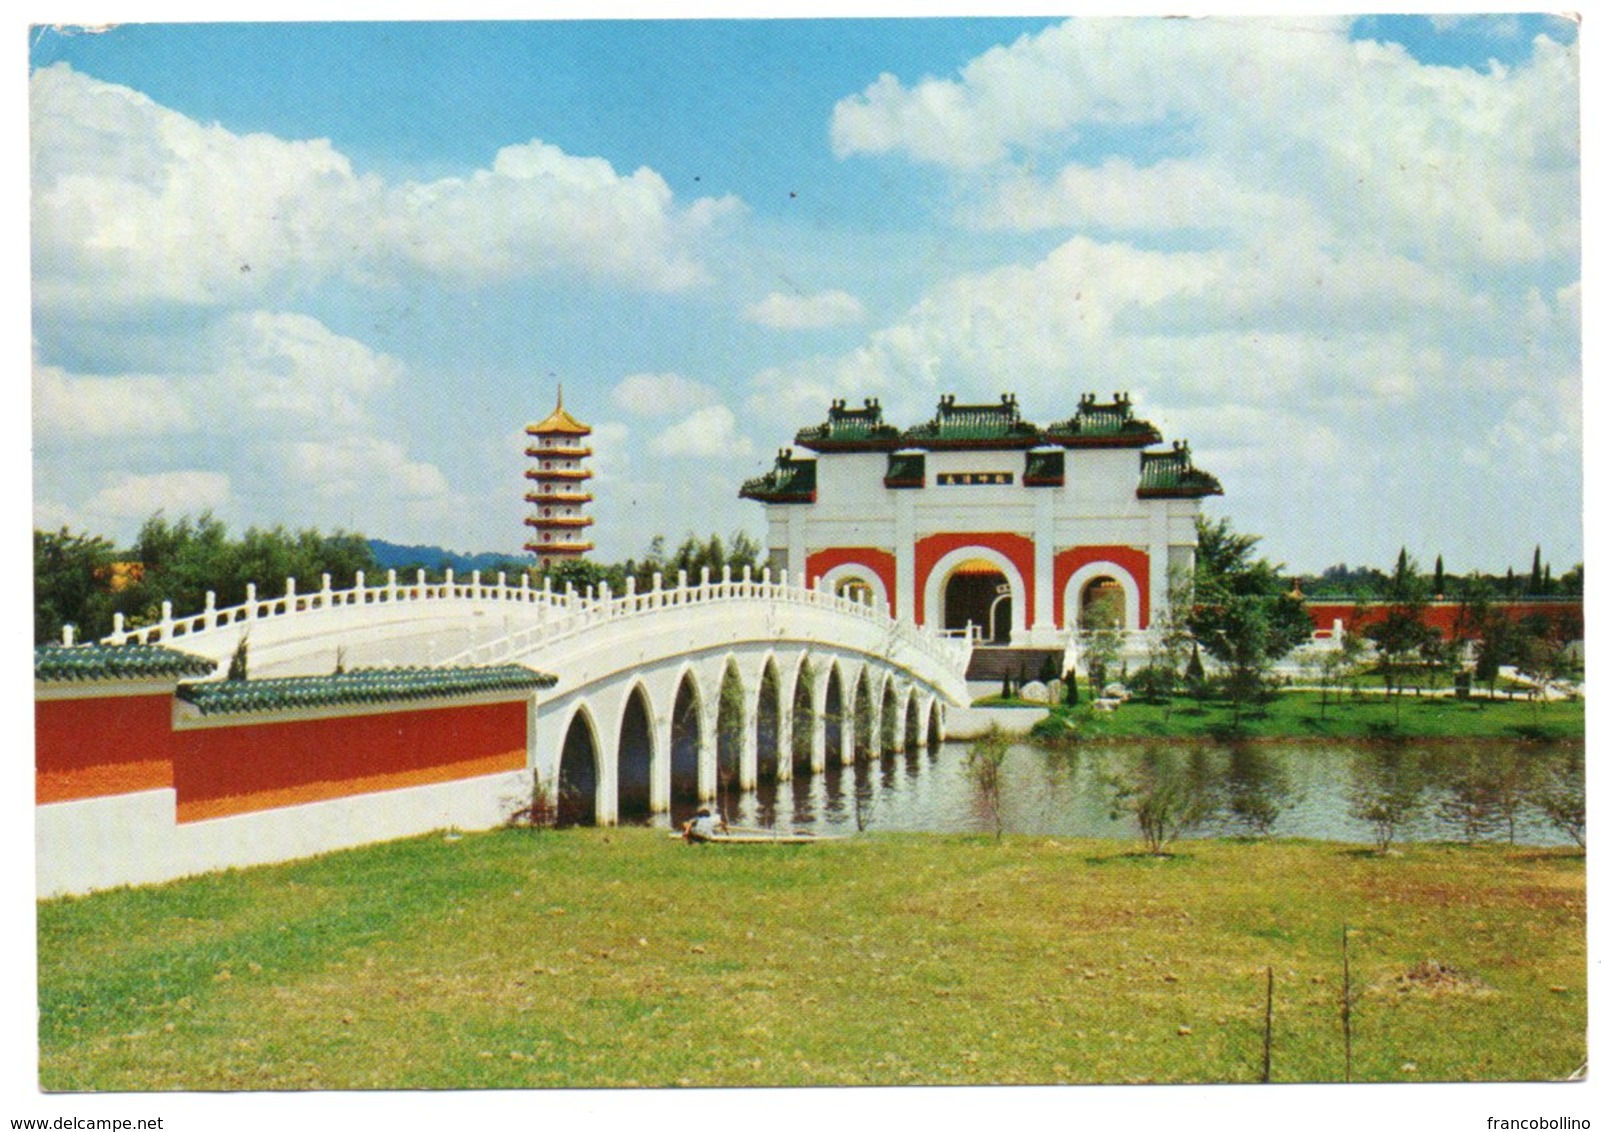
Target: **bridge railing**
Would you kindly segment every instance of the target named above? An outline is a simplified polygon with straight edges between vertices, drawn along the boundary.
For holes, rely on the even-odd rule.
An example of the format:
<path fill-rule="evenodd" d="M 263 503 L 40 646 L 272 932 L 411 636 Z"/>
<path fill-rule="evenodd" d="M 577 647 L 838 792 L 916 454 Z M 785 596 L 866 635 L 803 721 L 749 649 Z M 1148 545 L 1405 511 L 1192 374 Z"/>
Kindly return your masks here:
<path fill-rule="evenodd" d="M 691 606 L 708 606 L 737 601 L 763 601 L 793 604 L 822 609 L 867 621 L 884 631 L 887 647 L 896 642 L 915 644 L 957 669 L 964 669 L 973 644 L 969 635 L 949 639 L 939 632 L 891 618 L 884 609 L 850 597 L 791 583 L 785 570 L 775 582 L 765 569 L 758 579 L 747 568 L 736 578 L 726 566 L 717 581 L 703 568 L 698 583 L 691 585 L 685 572 L 679 572 L 676 586 L 663 587 L 661 574 L 654 575 L 651 588 L 639 591 L 631 577 L 623 593 L 615 595 L 603 584 L 598 592 L 579 596 L 569 591 L 565 608 L 538 611 L 539 623 L 462 651 L 446 663 L 478 666 L 507 662 L 516 657 L 581 634 L 598 624 L 651 611 Z"/>
<path fill-rule="evenodd" d="M 329 574 L 323 574 L 321 590 L 298 591 L 296 578 L 287 579 L 283 595 L 261 598 L 255 583 L 246 584 L 246 601 L 234 606 L 217 608 L 215 591 L 208 591 L 203 612 L 175 619 L 170 601 L 163 601 L 160 621 L 129 629 L 121 612 L 114 614 L 113 632 L 104 639 L 105 643 L 167 643 L 203 632 L 245 623 L 286 618 L 345 607 L 426 602 L 500 602 L 529 605 L 566 603 L 570 595 L 552 592 L 548 584 L 542 589 L 532 588 L 528 574 L 521 575 L 520 583 L 508 584 L 505 572 L 499 572 L 495 583 L 484 582 L 479 571 L 473 571 L 469 582 L 456 579 L 453 570 L 447 570 L 443 581 L 429 581 L 421 569 L 412 581 L 402 581 L 394 570 L 388 570 L 386 582 L 369 586 L 364 573 L 358 570 L 353 587 L 334 591 Z"/>
<path fill-rule="evenodd" d="M 972 645 L 971 637 L 946 638 L 941 632 L 891 618 L 885 610 L 850 597 L 791 583 L 785 570 L 775 582 L 766 569 L 755 577 L 747 566 L 737 576 L 725 565 L 717 579 L 704 567 L 694 586 L 685 571 L 679 571 L 674 586 L 664 586 L 662 573 L 653 574 L 651 588 L 640 590 L 631 576 L 621 594 L 613 594 L 605 583 L 579 594 L 570 584 L 562 591 L 553 590 L 548 578 L 542 587 L 533 587 L 527 573 L 510 585 L 503 571 L 489 584 L 477 570 L 464 582 L 447 569 L 443 582 L 431 582 L 420 569 L 413 581 L 402 581 L 392 569 L 383 584 L 369 585 L 362 571 L 351 588 L 336 591 L 325 573 L 320 590 L 300 591 L 294 578 L 287 579 L 283 595 L 261 598 L 254 583 L 248 585 L 245 602 L 218 609 L 214 592 L 208 591 L 204 610 L 196 614 L 175 619 L 170 602 L 163 602 L 160 621 L 129 629 L 118 612 L 106 643 L 174 643 L 201 633 L 267 621 L 280 622 L 360 606 L 382 606 L 502 603 L 526 608 L 536 623 L 524 629 L 464 651 L 446 663 L 474 665 L 492 664 L 584 631 L 598 623 L 659 610 L 742 600 L 776 601 L 826 609 L 878 624 L 892 641 L 915 643 L 953 665 L 964 665 Z"/>

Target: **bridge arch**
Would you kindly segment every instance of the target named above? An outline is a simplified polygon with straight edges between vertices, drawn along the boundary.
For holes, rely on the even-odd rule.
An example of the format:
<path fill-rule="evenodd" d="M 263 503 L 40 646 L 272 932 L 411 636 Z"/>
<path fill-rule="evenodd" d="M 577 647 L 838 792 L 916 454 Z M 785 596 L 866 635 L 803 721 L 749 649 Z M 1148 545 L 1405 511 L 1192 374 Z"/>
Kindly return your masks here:
<path fill-rule="evenodd" d="M 880 698 L 880 725 L 881 751 L 885 753 L 899 752 L 902 748 L 902 728 L 904 717 L 900 710 L 901 700 L 897 694 L 894 678 L 887 676 L 883 682 Z"/>
<path fill-rule="evenodd" d="M 852 696 L 853 744 L 851 753 L 854 760 L 870 760 L 878 757 L 881 747 L 881 737 L 877 726 L 878 716 L 874 708 L 876 702 L 868 665 L 864 663 L 860 667 Z"/>
<path fill-rule="evenodd" d="M 845 750 L 849 726 L 846 712 L 841 671 L 842 663 L 837 659 L 832 659 L 828 665 L 826 675 L 822 683 L 822 734 L 823 764 L 825 768 L 843 766 L 847 758 Z"/>
<path fill-rule="evenodd" d="M 921 744 L 921 736 L 920 725 L 922 720 L 920 699 L 917 689 L 915 687 L 907 689 L 905 715 L 903 723 L 905 751 L 911 756 Z"/>
<path fill-rule="evenodd" d="M 712 792 L 721 802 L 736 787 L 747 788 L 753 782 L 755 753 L 753 741 L 756 723 L 747 681 L 742 677 L 739 665 L 730 654 L 724 661 L 720 679 L 715 719 L 715 743 Z M 747 747 L 749 751 L 750 764 L 747 768 Z"/>
<path fill-rule="evenodd" d="M 587 704 L 579 703 L 567 717 L 558 759 L 556 782 L 557 826 L 595 825 L 599 815 L 599 784 L 603 762 L 593 717 Z"/>
<path fill-rule="evenodd" d="M 677 675 L 676 690 L 673 695 L 668 740 L 669 806 L 691 807 L 705 797 L 703 765 L 707 745 L 707 716 L 698 678 L 692 666 L 685 664 Z"/>
<path fill-rule="evenodd" d="M 658 750 L 652 724 L 655 717 L 645 680 L 635 678 L 626 694 L 618 722 L 616 748 L 617 812 L 620 817 L 638 817 L 653 811 L 652 781 L 655 775 L 656 760 L 663 756 Z"/>
<path fill-rule="evenodd" d="M 790 748 L 788 731 L 789 711 L 785 703 L 783 682 L 776 657 L 770 652 L 764 655 L 759 669 L 756 706 L 756 781 L 775 780 L 784 774 Z"/>
<path fill-rule="evenodd" d="M 821 703 L 819 693 L 818 671 L 812 654 L 809 650 L 802 653 L 796 666 L 791 685 L 791 758 L 790 773 L 780 777 L 791 777 L 799 773 L 810 773 L 821 769 L 819 755 Z"/>

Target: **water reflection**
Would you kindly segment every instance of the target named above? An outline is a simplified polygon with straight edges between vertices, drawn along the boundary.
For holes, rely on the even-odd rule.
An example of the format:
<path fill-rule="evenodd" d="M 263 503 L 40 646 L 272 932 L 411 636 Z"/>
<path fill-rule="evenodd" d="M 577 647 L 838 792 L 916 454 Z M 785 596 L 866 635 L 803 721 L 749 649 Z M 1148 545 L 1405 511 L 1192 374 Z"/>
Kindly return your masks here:
<path fill-rule="evenodd" d="M 1543 744 L 1466 740 L 1447 744 L 1361 743 L 1344 744 L 1255 741 L 1230 745 L 1086 744 L 1058 750 L 1016 744 L 1002 766 L 1000 804 L 1006 832 L 1075 837 L 1134 839 L 1141 835 L 1132 816 L 1113 818 L 1119 769 L 1148 749 L 1176 759 L 1191 779 L 1204 783 L 1212 798 L 1205 822 L 1182 836 L 1275 836 L 1373 844 L 1387 836 L 1399 841 L 1496 841 L 1530 845 L 1571 845 L 1583 832 L 1583 744 Z M 965 768 L 968 743 L 947 739 L 940 751 L 888 756 L 800 775 L 785 784 L 766 776 L 752 792 L 729 788 L 720 807 L 731 824 L 783 828 L 992 833 L 994 820 Z M 651 824 L 686 821 L 694 809 L 675 802 L 671 815 L 658 815 Z"/>

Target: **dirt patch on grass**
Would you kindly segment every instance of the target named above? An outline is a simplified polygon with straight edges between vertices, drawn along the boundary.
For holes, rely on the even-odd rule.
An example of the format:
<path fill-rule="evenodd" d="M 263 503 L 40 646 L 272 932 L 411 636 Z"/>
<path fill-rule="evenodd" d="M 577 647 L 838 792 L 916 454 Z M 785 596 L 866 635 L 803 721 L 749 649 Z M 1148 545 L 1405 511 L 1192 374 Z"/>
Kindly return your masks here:
<path fill-rule="evenodd" d="M 1376 989 L 1399 995 L 1419 995 L 1429 997 L 1439 997 L 1457 995 L 1484 996 L 1496 993 L 1474 975 L 1428 958 Z"/>

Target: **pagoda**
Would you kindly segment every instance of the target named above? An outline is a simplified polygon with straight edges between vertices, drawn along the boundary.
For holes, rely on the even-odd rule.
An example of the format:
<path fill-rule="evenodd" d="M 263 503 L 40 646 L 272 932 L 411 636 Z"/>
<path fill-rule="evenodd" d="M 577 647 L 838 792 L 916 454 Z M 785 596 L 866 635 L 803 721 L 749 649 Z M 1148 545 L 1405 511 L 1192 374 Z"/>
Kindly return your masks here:
<path fill-rule="evenodd" d="M 570 415 L 564 408 L 560 385 L 555 410 L 543 420 L 525 427 L 530 442 L 525 454 L 533 463 L 524 474 L 529 486 L 524 501 L 534 506 L 524 523 L 531 533 L 523 549 L 535 555 L 540 566 L 573 559 L 593 550 L 593 543 L 585 537 L 585 529 L 594 522 L 583 510 L 592 499 L 584 484 L 593 474 L 584 464 L 593 451 L 585 440 L 593 430 Z"/>

